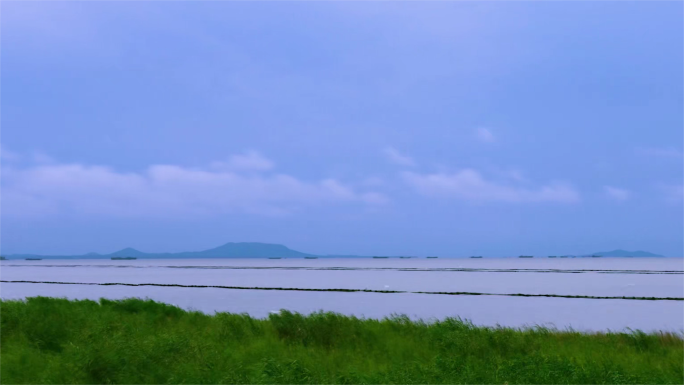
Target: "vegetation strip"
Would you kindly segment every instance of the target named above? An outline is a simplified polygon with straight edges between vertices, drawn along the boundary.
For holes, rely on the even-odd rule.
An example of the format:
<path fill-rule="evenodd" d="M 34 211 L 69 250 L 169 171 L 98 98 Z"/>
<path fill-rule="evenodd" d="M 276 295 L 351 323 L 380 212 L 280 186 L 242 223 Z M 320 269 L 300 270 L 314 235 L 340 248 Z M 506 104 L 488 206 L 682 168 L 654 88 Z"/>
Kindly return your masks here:
<path fill-rule="evenodd" d="M 261 318 L 222 312 L 207 314 L 149 300 L 134 299 L 112 300 L 70 300 L 58 298 L 31 297 L 21 300 L 1 300 L 0 375 L 4 384 L 357 384 L 681 384 L 684 367 L 684 334 L 676 332 L 613 331 L 585 333 L 568 329 L 537 327 L 512 328 L 475 326 L 470 321 L 457 318 L 415 320 L 399 315 L 378 319 L 367 319 L 327 312 L 316 312 L 306 315 L 283 310 Z"/>
<path fill-rule="evenodd" d="M 197 269 L 254 270 L 317 270 L 350 271 L 363 270 L 382 271 L 386 270 L 395 271 L 420 272 L 504 272 L 513 273 L 520 272 L 543 273 L 592 273 L 615 274 L 673 274 L 684 275 L 684 271 L 670 270 L 618 270 L 596 269 L 532 269 L 514 268 L 510 269 L 480 268 L 404 268 L 382 267 L 368 267 L 364 268 L 348 267 L 313 267 L 291 266 L 163 266 L 109 265 L 33 265 L 14 264 L 10 265 L 2 265 L 5 267 L 61 267 L 65 268 L 82 267 L 111 268 L 162 268 L 185 269 Z"/>
<path fill-rule="evenodd" d="M 493 296 L 537 297 L 569 298 L 588 299 L 613 299 L 636 300 L 659 300 L 684 301 L 684 297 L 646 297 L 624 296 L 595 296 L 573 295 L 549 294 L 500 293 L 458 292 L 409 291 L 385 290 L 357 289 L 349 289 L 333 288 L 329 289 L 315 288 L 291 288 L 228 286 L 218 285 L 193 285 L 171 284 L 145 283 L 89 283 L 45 281 L 7 280 L 0 280 L 3 283 L 22 283 L 45 284 L 78 285 L 119 286 L 145 286 L 168 287 L 199 288 L 214 288 L 240 290 L 262 290 L 295 291 L 332 292 L 359 292 L 372 293 L 395 294 L 420 294 L 443 295 L 467 295 L 474 296 L 478 295 Z"/>

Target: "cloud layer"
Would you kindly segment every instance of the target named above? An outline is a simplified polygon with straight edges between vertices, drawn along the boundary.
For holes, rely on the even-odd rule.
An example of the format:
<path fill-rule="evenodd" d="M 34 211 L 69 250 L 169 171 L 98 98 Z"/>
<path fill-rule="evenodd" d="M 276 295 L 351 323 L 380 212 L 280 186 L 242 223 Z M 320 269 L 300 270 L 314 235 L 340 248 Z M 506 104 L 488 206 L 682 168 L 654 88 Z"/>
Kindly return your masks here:
<path fill-rule="evenodd" d="M 452 173 L 420 174 L 406 171 L 403 175 L 404 181 L 425 196 L 452 198 L 470 201 L 493 202 L 548 202 L 571 203 L 578 202 L 580 198 L 578 193 L 570 186 L 563 184 L 552 184 L 533 189 L 499 183 L 485 179 L 478 171 L 471 169 L 465 169 Z"/>
<path fill-rule="evenodd" d="M 273 167 L 273 163 L 254 152 L 246 155 L 233 157 L 226 163 L 214 164 L 208 169 L 196 169 L 172 165 L 154 165 L 141 172 L 120 172 L 108 167 L 77 164 L 35 164 L 26 168 L 4 167 L 2 191 L 3 214 L 15 216 L 43 216 L 53 214 L 79 214 L 134 217 L 172 217 L 194 215 L 206 216 L 237 212 L 245 212 L 271 215 L 284 214 L 306 207 L 327 204 L 353 203 L 374 205 L 383 203 L 387 200 L 382 194 L 370 191 L 361 192 L 335 179 L 325 179 L 311 182 L 301 180 L 286 174 L 245 173 L 231 170 L 262 171 Z"/>
<path fill-rule="evenodd" d="M 476 131 L 476 135 L 477 137 L 481 142 L 490 143 L 494 142 L 496 139 L 494 135 L 489 129 L 480 127 Z"/>
<path fill-rule="evenodd" d="M 18 154 L 16 154 L 6 149 L 1 145 L 0 146 L 0 161 L 14 161 L 18 159 Z"/>
<path fill-rule="evenodd" d="M 672 147 L 668 148 L 662 148 L 652 147 L 650 148 L 639 148 L 637 149 L 639 153 L 653 157 L 668 158 L 679 160 L 684 157 L 684 153 L 680 150 Z"/>
<path fill-rule="evenodd" d="M 274 168 L 274 163 L 268 159 L 264 157 L 257 151 L 250 150 L 245 153 L 231 156 L 227 162 L 213 162 L 211 165 L 214 169 L 226 171 L 266 171 Z"/>
<path fill-rule="evenodd" d="M 275 163 L 254 150 L 229 157 L 227 161 L 215 162 L 204 168 L 192 168 L 175 165 L 152 165 L 139 172 L 122 172 L 106 166 L 77 164 L 65 164 L 55 161 L 43 162 L 33 158 L 28 166 L 21 166 L 16 162 L 6 162 L 2 170 L 2 192 L 3 214 L 21 218 L 72 215 L 149 218 L 182 218 L 198 216 L 213 216 L 231 213 L 245 213 L 269 215 L 283 215 L 309 207 L 344 204 L 381 205 L 388 202 L 388 198 L 376 190 L 385 183 L 379 178 L 367 178 L 352 185 L 330 178 L 313 181 L 305 181 L 284 173 L 274 173 Z M 547 202 L 570 203 L 579 201 L 579 194 L 569 185 L 558 183 L 532 188 L 522 178 L 506 178 L 502 181 L 489 180 L 475 169 L 464 169 L 451 173 L 432 173 L 402 172 L 400 181 L 421 195 L 431 197 L 445 197 L 468 201 L 521 203 L 528 202 Z M 383 153 L 394 163 L 406 166 L 415 166 L 413 159 L 388 146 Z M 612 187 L 606 187 L 606 193 L 617 200 L 627 200 L 628 192 Z M 3 150 L 3 156 L 15 159 L 20 157 Z"/>
<path fill-rule="evenodd" d="M 607 196 L 612 199 L 621 202 L 627 201 L 631 196 L 631 193 L 627 190 L 609 186 L 604 186 L 604 190 Z"/>
<path fill-rule="evenodd" d="M 672 203 L 684 203 L 684 184 L 660 184 L 658 187 L 664 195 L 666 201 Z"/>
<path fill-rule="evenodd" d="M 414 167 L 416 165 L 415 161 L 410 157 L 402 154 L 396 149 L 392 147 L 387 147 L 383 149 L 383 153 L 388 161 L 397 165 Z"/>

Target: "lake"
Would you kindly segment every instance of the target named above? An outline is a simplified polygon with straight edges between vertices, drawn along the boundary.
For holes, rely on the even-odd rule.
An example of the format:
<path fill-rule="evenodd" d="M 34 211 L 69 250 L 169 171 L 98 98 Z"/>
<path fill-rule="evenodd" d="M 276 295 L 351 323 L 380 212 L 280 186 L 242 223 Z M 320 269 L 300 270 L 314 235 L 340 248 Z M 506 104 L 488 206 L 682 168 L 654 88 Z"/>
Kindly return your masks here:
<path fill-rule="evenodd" d="M 49 281 L 83 283 L 140 283 L 231 286 L 271 288 L 391 290 L 395 291 L 466 292 L 501 294 L 544 294 L 589 296 L 684 297 L 684 258 L 569 258 L 397 259 L 365 259 L 232 259 L 52 260 L 46 259 L 38 261 L 10 260 L 1 262 L 0 279 L 7 281 Z M 140 297 L 147 298 L 209 313 L 226 311 L 264 317 L 271 312 L 286 309 L 303 313 L 325 310 L 366 317 L 379 318 L 395 314 L 404 314 L 412 318 L 428 319 L 451 317 L 467 318 L 477 325 L 498 325 L 519 327 L 539 325 L 588 331 L 636 329 L 684 332 L 684 301 L 491 296 L 475 295 L 444 295 L 404 293 L 325 292 L 248 290 L 211 288 L 60 285 L 37 283 L 4 283 L 0 284 L 2 299 L 16 299 L 39 295 L 83 299 Z"/>

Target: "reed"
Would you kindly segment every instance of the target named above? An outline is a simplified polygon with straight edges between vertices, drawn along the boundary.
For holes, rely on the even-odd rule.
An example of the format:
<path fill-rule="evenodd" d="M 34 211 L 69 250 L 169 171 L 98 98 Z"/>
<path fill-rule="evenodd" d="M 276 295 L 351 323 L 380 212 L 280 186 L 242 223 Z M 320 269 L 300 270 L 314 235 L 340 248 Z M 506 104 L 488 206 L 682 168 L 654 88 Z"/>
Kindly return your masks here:
<path fill-rule="evenodd" d="M 604 383 L 681 383 L 684 366 L 684 342 L 680 333 L 615 332 L 587 334 L 569 330 L 563 331 L 539 327 L 520 329 L 497 327 L 478 327 L 467 321 L 455 318 L 429 322 L 411 320 L 403 315 L 377 320 L 321 312 L 305 315 L 284 311 L 260 319 L 241 314 L 220 313 L 209 315 L 148 300 L 133 299 L 96 301 L 33 297 L 22 301 L 0 300 L 0 373 L 3 383 L 119 383 L 123 384 L 170 383 L 422 383 L 556 383 L 579 384 Z"/>

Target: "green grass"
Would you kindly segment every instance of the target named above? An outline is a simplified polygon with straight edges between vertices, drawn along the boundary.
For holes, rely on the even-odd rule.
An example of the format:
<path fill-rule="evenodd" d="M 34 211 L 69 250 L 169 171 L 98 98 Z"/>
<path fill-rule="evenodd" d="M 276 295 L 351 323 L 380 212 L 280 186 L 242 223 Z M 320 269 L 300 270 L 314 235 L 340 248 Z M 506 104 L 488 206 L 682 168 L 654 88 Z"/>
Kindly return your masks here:
<path fill-rule="evenodd" d="M 460 318 L 431 322 L 415 322 L 401 316 L 380 320 L 360 319 L 332 313 L 317 313 L 307 316 L 284 311 L 264 319 L 229 313 L 207 315 L 148 300 L 130 299 L 123 300 L 77 301 L 34 296 L 24 301 L 0 301 L 0 379 L 2 383 L 268 383 L 531 383 L 548 384 L 571 383 L 581 384 L 608 383 L 683 383 L 684 342 L 681 334 L 663 333 L 646 334 L 642 332 L 589 334 L 540 328 L 523 329 L 476 327 Z"/>

